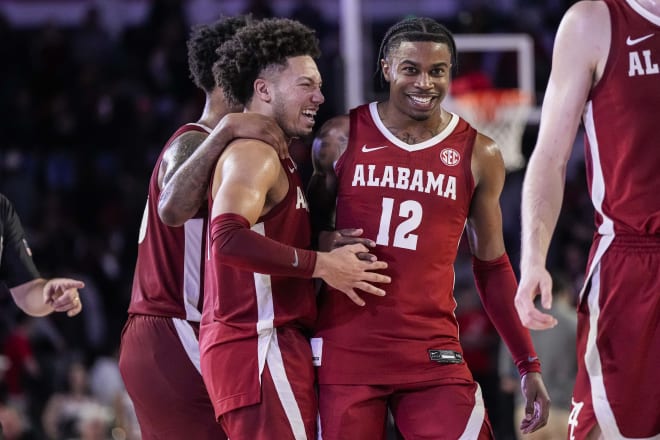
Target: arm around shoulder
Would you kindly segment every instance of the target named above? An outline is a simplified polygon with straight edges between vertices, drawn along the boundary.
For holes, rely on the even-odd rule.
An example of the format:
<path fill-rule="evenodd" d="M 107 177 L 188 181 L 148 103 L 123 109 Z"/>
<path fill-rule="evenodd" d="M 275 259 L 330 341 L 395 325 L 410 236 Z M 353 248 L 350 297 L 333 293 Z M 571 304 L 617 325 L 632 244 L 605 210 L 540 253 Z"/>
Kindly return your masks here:
<path fill-rule="evenodd" d="M 180 226 L 195 215 L 203 204 L 208 188 L 210 172 L 220 150 L 205 132 L 189 131 L 175 139 L 164 154 L 160 166 L 158 177 L 158 182 L 161 190 L 158 202 L 158 213 L 162 222 L 170 226 Z"/>
<path fill-rule="evenodd" d="M 169 149 L 164 157 L 159 176 L 159 182 L 162 189 L 159 201 L 159 215 L 164 223 L 171 226 L 179 226 L 196 214 L 206 199 L 210 176 L 216 162 L 228 145 L 235 139 L 246 138 L 259 140 L 268 145 L 281 157 L 288 156 L 288 147 L 282 130 L 272 118 L 256 113 L 227 113 L 218 123 L 210 134 L 199 132 L 189 132 L 181 135 Z"/>

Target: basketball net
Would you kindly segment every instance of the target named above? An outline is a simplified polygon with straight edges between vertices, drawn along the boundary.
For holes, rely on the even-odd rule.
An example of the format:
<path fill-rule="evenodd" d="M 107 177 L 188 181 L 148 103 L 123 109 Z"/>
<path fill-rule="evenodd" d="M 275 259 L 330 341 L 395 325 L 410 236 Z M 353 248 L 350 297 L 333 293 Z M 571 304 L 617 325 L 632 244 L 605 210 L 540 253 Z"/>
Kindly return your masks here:
<path fill-rule="evenodd" d="M 531 96 L 518 89 L 484 89 L 465 92 L 453 97 L 447 101 L 447 108 L 465 119 L 478 131 L 492 138 L 497 144 L 502 154 L 507 171 L 514 171 L 522 168 L 526 162 L 522 153 L 522 138 L 529 114 L 531 110 Z"/>

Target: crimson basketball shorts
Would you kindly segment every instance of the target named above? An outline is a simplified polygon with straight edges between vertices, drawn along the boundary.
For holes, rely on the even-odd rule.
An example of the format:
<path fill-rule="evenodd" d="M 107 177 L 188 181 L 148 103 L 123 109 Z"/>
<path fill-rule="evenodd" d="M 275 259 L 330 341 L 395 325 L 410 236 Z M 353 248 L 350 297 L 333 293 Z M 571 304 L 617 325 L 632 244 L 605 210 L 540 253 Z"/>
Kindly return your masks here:
<path fill-rule="evenodd" d="M 220 425 L 216 422 L 212 406 L 199 371 L 199 350 L 196 325 L 182 319 L 139 315 L 130 315 L 122 333 L 119 366 L 126 388 L 135 408 L 142 435 L 142 440 L 170 440 L 193 439 L 223 440 L 227 438 Z"/>
<path fill-rule="evenodd" d="M 227 380 L 245 384 L 244 388 L 248 393 L 253 389 L 260 390 L 260 397 L 246 399 L 258 403 L 237 406 L 219 414 L 219 421 L 231 440 L 315 440 L 318 408 L 315 384 L 315 373 L 309 341 L 298 328 L 282 327 L 274 330 L 265 355 L 265 362 L 259 385 L 253 386 L 251 382 L 260 380 L 258 371 L 248 371 L 247 367 L 230 373 L 214 371 L 213 354 L 205 356 L 203 370 L 208 382 L 213 385 L 214 381 L 208 379 L 209 375 L 223 374 Z M 227 345 L 222 345 L 217 348 L 222 351 Z"/>
<path fill-rule="evenodd" d="M 583 296 L 578 308 L 578 336 L 577 345 L 578 369 L 569 423 L 569 438 L 584 439 L 597 423 L 606 439 L 660 439 L 660 314 L 660 239 L 643 237 L 616 237 L 599 261 L 591 262 L 591 276 L 587 281 Z M 593 244 L 595 249 L 603 243 L 602 239 Z"/>
<path fill-rule="evenodd" d="M 360 439 L 381 440 L 386 438 L 386 421 L 388 405 L 392 414 L 399 433 L 406 439 L 437 439 L 486 440 L 494 438 L 478 384 L 474 382 L 425 381 L 425 382 L 401 385 L 345 385 L 323 384 L 319 386 L 320 440 L 351 440 Z"/>

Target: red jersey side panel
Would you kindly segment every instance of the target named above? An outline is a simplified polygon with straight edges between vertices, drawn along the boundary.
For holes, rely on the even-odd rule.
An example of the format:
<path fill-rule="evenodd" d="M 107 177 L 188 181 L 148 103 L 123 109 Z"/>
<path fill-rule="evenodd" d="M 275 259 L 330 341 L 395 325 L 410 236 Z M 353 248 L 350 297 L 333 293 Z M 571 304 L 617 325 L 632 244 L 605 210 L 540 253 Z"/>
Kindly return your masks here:
<path fill-rule="evenodd" d="M 239 270 L 224 264 L 221 256 L 215 253 L 213 243 L 209 242 L 209 257 L 207 261 L 206 294 L 200 336 L 200 346 L 202 361 L 202 373 L 218 416 L 228 411 L 260 401 L 260 378 L 267 358 L 272 350 L 281 350 L 286 359 L 285 347 L 278 347 L 273 338 L 278 327 L 311 328 L 316 318 L 316 309 L 313 280 L 308 279 L 273 276 Z M 252 226 L 253 231 L 284 244 L 307 249 L 311 248 L 311 231 L 308 208 L 300 178 L 292 161 L 287 159 L 282 161 L 282 165 L 287 171 L 289 190 L 284 199 L 273 209 Z M 273 367 L 269 362 L 269 367 L 274 376 Z M 223 374 L 229 370 L 233 374 Z"/>
<path fill-rule="evenodd" d="M 206 217 L 190 219 L 181 227 L 170 227 L 161 222 L 158 213 L 158 202 L 160 194 L 158 183 L 158 174 L 163 156 L 173 141 L 183 133 L 191 131 L 210 132 L 210 129 L 198 124 L 186 124 L 174 133 L 163 149 L 156 163 L 150 179 L 148 197 L 140 229 L 137 261 L 134 276 L 131 299 L 128 314 L 138 314 L 171 317 L 192 321 L 200 321 L 201 313 L 204 242 L 205 232 Z"/>
<path fill-rule="evenodd" d="M 442 132 L 427 141 L 411 146 L 394 137 L 381 122 L 375 103 L 352 110 L 350 114 L 350 134 L 347 149 L 337 163 L 338 189 L 336 228 L 364 228 L 364 237 L 376 240 L 375 254 L 390 265 L 386 272 L 393 279 L 384 298 L 362 294 L 367 304 L 359 308 L 340 292 L 329 289 L 321 297 L 316 337 L 322 338 L 319 378 L 321 383 L 356 383 L 371 384 L 402 383 L 443 378 L 472 379 L 462 359 L 454 310 L 456 305 L 453 295 L 454 274 L 453 265 L 468 213 L 474 185 L 470 165 L 476 131 L 456 115 Z"/>

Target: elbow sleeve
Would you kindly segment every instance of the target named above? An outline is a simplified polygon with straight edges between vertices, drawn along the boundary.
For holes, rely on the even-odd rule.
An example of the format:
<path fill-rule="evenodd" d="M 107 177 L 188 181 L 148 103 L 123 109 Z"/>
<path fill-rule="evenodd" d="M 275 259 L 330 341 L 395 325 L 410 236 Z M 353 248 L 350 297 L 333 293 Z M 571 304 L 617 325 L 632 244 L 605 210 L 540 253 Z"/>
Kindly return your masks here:
<path fill-rule="evenodd" d="M 536 354 L 529 331 L 523 326 L 518 317 L 514 304 L 514 299 L 517 288 L 517 281 L 507 254 L 505 253 L 499 258 L 489 261 L 482 261 L 473 256 L 473 271 L 476 285 L 486 312 L 510 351 L 521 377 L 528 372 L 541 372 L 540 363 Z"/>
<path fill-rule="evenodd" d="M 217 262 L 248 271 L 273 275 L 301 278 L 311 278 L 316 264 L 316 252 L 310 250 L 297 248 L 281 243 L 259 234 L 251 230 L 248 220 L 238 214 L 226 213 L 215 217 L 210 224 L 210 236 L 212 249 Z"/>

